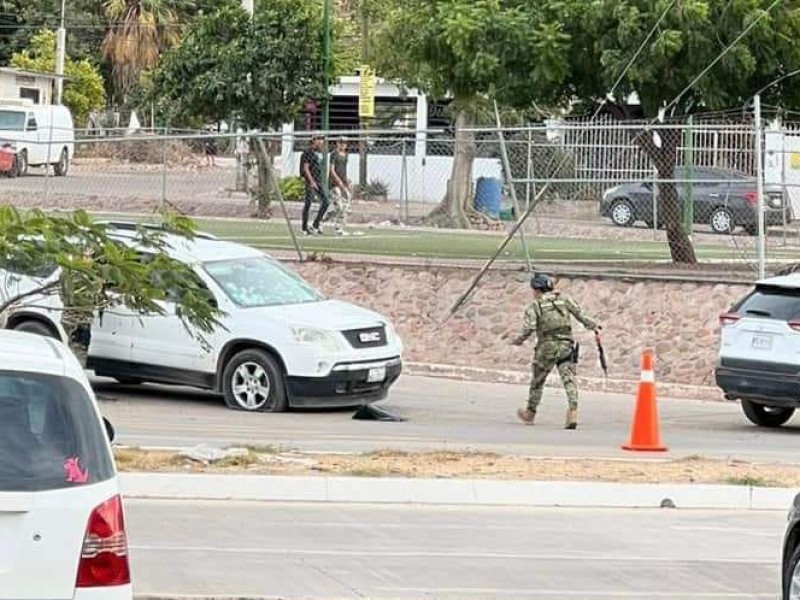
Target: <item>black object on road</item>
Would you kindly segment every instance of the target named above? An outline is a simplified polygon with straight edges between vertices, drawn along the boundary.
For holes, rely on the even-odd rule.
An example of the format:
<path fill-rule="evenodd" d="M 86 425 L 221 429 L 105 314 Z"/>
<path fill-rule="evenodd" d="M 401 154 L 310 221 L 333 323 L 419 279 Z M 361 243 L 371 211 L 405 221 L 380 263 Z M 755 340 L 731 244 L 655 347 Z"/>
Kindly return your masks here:
<path fill-rule="evenodd" d="M 603 370 L 605 377 L 609 376 L 608 375 L 608 370 L 606 357 L 604 348 L 602 344 L 601 338 L 599 333 L 595 333 L 595 339 L 598 351 L 601 366 Z"/>
<path fill-rule="evenodd" d="M 383 409 L 370 404 L 364 404 L 354 414 L 352 418 L 354 420 L 373 420 L 391 422 L 405 422 L 407 419 L 389 412 Z"/>

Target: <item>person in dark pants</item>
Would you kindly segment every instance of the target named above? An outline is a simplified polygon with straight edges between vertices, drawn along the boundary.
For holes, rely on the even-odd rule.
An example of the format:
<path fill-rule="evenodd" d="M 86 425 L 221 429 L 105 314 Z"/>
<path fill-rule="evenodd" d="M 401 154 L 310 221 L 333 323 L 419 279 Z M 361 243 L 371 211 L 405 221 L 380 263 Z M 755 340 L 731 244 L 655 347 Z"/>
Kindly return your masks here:
<path fill-rule="evenodd" d="M 311 141 L 310 147 L 303 152 L 300 161 L 300 172 L 305 184 L 305 193 L 302 217 L 302 230 L 305 235 L 322 235 L 321 222 L 330 203 L 321 177 L 322 172 L 319 153 L 322 149 L 323 141 L 322 136 L 314 136 Z M 319 199 L 320 207 L 316 217 L 311 228 L 308 227 L 309 215 L 312 204 L 315 199 Z"/>

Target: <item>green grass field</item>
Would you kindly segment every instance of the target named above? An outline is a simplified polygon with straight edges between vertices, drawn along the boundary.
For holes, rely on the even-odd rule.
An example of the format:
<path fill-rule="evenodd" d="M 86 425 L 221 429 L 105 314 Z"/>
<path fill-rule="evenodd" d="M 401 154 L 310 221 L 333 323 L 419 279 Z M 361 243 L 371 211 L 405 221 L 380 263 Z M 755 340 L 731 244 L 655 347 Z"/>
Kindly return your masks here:
<path fill-rule="evenodd" d="M 462 259 L 487 259 L 495 252 L 506 235 L 447 231 L 423 231 L 408 229 L 353 228 L 351 236 L 343 237 L 331 233 L 324 236 L 302 236 L 296 231 L 300 245 L 305 252 Z M 582 262 L 607 261 L 669 261 L 669 251 L 666 241 L 608 240 L 577 238 L 535 237 L 527 236 L 528 244 L 534 260 L 546 262 L 559 261 Z M 294 247 L 285 223 L 245 220 L 197 218 L 198 228 L 226 240 L 235 241 L 269 251 L 292 251 Z M 698 259 L 705 261 L 734 260 L 755 260 L 755 251 L 751 248 L 732 249 L 723 243 L 716 245 L 696 245 Z M 524 260 L 525 255 L 519 238 L 515 238 L 506 248 L 501 260 Z M 790 258 L 797 253 L 790 250 L 776 251 L 770 248 L 770 259 Z M 131 215 L 97 214 L 98 219 L 134 220 Z"/>

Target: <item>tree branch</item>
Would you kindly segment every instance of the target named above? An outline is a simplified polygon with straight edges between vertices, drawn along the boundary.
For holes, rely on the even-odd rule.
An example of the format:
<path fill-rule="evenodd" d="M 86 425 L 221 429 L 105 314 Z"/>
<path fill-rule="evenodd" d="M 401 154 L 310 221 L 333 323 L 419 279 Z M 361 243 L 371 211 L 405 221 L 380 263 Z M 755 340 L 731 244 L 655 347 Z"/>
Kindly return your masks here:
<path fill-rule="evenodd" d="M 56 280 L 38 288 L 16 295 L 0 305 L 0 315 L 3 315 L 7 311 L 9 307 L 29 297 L 46 294 L 58 289 L 60 282 Z"/>

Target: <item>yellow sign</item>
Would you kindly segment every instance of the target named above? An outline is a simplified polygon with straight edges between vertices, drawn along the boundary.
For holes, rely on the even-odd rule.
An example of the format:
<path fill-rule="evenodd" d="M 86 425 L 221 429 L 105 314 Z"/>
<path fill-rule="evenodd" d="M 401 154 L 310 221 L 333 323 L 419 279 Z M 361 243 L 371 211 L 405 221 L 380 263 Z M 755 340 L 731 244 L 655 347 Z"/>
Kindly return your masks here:
<path fill-rule="evenodd" d="M 795 170 L 800 169 L 800 153 L 794 152 L 790 154 L 790 169 Z"/>
<path fill-rule="evenodd" d="M 359 117 L 374 117 L 375 109 L 375 93 L 376 81 L 375 72 L 367 65 L 362 65 L 360 73 L 359 100 Z"/>

